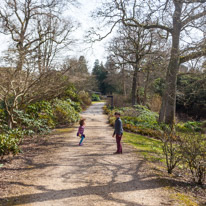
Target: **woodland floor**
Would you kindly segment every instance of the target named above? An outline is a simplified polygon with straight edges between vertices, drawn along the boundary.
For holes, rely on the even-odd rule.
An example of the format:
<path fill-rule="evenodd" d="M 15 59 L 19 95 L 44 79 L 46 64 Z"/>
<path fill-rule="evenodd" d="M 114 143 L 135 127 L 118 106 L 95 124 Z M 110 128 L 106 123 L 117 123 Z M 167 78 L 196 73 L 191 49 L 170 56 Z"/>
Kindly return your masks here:
<path fill-rule="evenodd" d="M 38 143 L 32 143 L 26 140 L 23 149 L 24 153 L 17 156 L 10 163 L 6 163 L 0 169 L 0 205 L 5 206 L 17 205 L 38 206 L 61 206 L 65 205 L 72 206 L 154 206 L 180 205 L 170 198 L 170 193 L 167 187 L 167 183 L 161 184 L 165 181 L 159 176 L 154 171 L 142 157 L 138 155 L 133 147 L 123 143 L 123 155 L 113 155 L 116 149 L 116 145 L 115 140 L 112 136 L 113 129 L 107 124 L 107 116 L 102 113 L 102 109 L 103 103 L 95 103 L 81 115 L 86 118 L 86 128 L 85 130 L 86 138 L 83 146 L 78 146 L 79 137 L 76 137 L 77 125 L 71 131 L 67 129 L 61 129 L 56 132 L 45 139 L 41 139 Z"/>

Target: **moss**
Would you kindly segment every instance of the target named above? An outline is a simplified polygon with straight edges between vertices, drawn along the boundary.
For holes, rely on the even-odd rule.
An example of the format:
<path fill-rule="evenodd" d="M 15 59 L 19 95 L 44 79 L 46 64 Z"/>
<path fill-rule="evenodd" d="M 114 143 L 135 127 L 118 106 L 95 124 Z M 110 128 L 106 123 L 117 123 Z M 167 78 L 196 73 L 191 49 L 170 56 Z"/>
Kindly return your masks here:
<path fill-rule="evenodd" d="M 179 203 L 179 205 L 184 206 L 197 206 L 199 205 L 195 200 L 194 198 L 188 195 L 181 193 L 178 192 L 173 194 L 172 193 L 171 198 L 177 200 Z"/>
<path fill-rule="evenodd" d="M 75 129 L 71 128 L 59 128 L 54 130 L 54 134 L 65 133 L 70 133 Z"/>

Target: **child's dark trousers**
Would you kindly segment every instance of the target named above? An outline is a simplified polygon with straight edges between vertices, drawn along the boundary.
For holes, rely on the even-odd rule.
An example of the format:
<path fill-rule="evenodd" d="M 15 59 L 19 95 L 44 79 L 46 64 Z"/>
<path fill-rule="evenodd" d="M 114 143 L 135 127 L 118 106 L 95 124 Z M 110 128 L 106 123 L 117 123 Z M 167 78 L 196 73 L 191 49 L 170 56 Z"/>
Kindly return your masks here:
<path fill-rule="evenodd" d="M 117 148 L 117 153 L 122 153 L 122 147 L 121 142 L 122 134 L 120 135 L 116 134 L 116 138 Z"/>

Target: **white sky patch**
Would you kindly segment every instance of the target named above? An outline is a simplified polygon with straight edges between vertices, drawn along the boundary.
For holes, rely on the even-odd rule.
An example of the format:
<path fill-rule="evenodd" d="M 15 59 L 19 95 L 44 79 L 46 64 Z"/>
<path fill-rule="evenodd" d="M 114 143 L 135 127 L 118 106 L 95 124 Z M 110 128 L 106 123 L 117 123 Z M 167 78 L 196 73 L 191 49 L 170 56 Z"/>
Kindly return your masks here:
<path fill-rule="evenodd" d="M 80 2 L 80 6 L 77 8 L 72 8 L 72 13 L 70 13 L 70 16 L 73 16 L 81 25 L 81 26 L 75 33 L 75 38 L 79 39 L 77 45 L 76 43 L 75 51 L 71 52 L 71 55 L 78 57 L 82 55 L 84 55 L 87 61 L 88 61 L 88 65 L 90 70 L 90 72 L 92 68 L 95 60 L 98 59 L 101 61 L 105 62 L 106 60 L 107 55 L 105 46 L 109 38 L 105 39 L 100 42 L 96 42 L 91 45 L 92 44 L 85 43 L 85 36 L 87 35 L 87 31 L 92 27 L 96 27 L 97 23 L 93 20 L 91 16 L 91 12 L 95 10 L 99 5 L 101 1 L 95 0 L 89 0 L 91 1 L 86 0 L 82 0 L 78 2 Z"/>

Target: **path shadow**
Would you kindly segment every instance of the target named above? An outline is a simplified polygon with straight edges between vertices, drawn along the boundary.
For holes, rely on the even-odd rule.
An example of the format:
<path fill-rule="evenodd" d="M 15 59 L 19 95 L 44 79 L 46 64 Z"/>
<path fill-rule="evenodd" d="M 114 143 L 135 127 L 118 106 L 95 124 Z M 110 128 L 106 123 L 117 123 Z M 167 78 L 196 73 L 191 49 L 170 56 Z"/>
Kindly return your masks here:
<path fill-rule="evenodd" d="M 16 196 L 6 198 L 6 202 L 4 198 L 0 198 L 0 203 L 5 206 L 34 203 L 41 202 L 56 200 L 61 200 L 74 197 L 86 196 L 91 195 L 95 195 L 99 196 L 106 201 L 112 201 L 115 203 L 123 203 L 129 206 L 140 206 L 140 204 L 130 201 L 124 200 L 119 198 L 115 198 L 112 194 L 117 193 L 121 193 L 142 190 L 142 191 L 152 189 L 159 188 L 163 186 L 167 186 L 170 185 L 169 179 L 167 182 L 164 178 L 155 178 L 155 174 L 152 179 L 151 176 L 148 180 L 148 176 L 140 177 L 139 172 L 142 168 L 144 162 L 143 160 L 138 163 L 135 170 L 131 172 L 131 168 L 126 165 L 117 164 L 111 165 L 116 168 L 111 169 L 109 162 L 97 162 L 96 158 L 91 158 L 91 160 L 88 164 L 82 165 L 78 163 L 74 165 L 69 165 L 78 168 L 75 172 L 80 175 L 93 164 L 97 165 L 109 170 L 112 174 L 111 180 L 105 185 L 101 185 L 95 186 L 92 182 L 88 182 L 87 186 L 75 188 L 76 189 L 61 189 L 63 190 L 48 189 L 42 185 L 37 185 L 25 184 L 21 182 L 13 182 L 12 184 L 20 185 L 26 188 L 28 187 L 32 187 L 39 190 L 40 192 L 33 194 L 18 195 Z M 128 181 L 116 182 L 116 178 L 120 175 L 129 175 L 133 178 Z M 65 173 L 60 177 L 67 180 L 71 173 Z M 158 184 L 161 179 L 164 183 L 164 185 Z"/>

